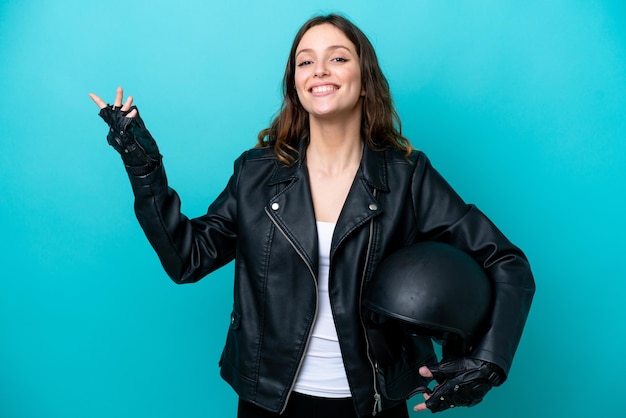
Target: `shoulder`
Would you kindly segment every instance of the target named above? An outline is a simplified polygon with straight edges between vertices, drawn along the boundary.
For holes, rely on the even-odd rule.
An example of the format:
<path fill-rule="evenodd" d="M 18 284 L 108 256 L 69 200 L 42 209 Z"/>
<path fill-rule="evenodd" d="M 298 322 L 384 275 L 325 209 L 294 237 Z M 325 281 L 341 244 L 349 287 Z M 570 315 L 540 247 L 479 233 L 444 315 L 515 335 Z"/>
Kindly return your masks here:
<path fill-rule="evenodd" d="M 386 173 L 390 180 L 388 181 L 400 181 L 403 179 L 410 179 L 410 182 L 416 185 L 438 180 L 441 176 L 433 166 L 428 156 L 423 151 L 414 149 L 408 155 L 405 151 L 395 148 L 387 148 L 385 151 Z"/>
<path fill-rule="evenodd" d="M 408 155 L 405 151 L 395 147 L 387 147 L 384 151 L 386 162 L 389 165 L 398 165 L 415 166 L 424 163 L 428 162 L 428 158 L 424 152 L 419 150 L 413 149 Z"/>
<path fill-rule="evenodd" d="M 266 147 L 257 147 L 249 149 L 243 152 L 239 158 L 240 160 L 244 160 L 247 162 L 273 162 L 278 161 L 272 148 L 268 146 Z"/>
<path fill-rule="evenodd" d="M 238 185 L 251 185 L 255 187 L 263 183 L 272 183 L 274 179 L 278 176 L 280 177 L 282 172 L 291 172 L 295 167 L 285 167 L 275 154 L 273 148 L 269 147 L 255 147 L 245 151 L 235 160 L 234 167 L 234 175 Z"/>
<path fill-rule="evenodd" d="M 261 166 L 276 167 L 278 164 L 278 159 L 275 155 L 272 148 L 268 147 L 256 147 L 243 151 L 242 154 L 234 161 L 235 171 L 240 171 L 249 166 L 253 166 L 257 169 Z"/>

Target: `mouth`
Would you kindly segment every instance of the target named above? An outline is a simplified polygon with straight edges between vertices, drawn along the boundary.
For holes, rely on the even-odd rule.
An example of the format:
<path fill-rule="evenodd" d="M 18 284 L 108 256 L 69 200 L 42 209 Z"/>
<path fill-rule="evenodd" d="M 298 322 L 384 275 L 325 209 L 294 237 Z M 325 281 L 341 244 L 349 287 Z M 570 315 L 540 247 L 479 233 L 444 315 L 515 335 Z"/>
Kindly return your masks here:
<path fill-rule="evenodd" d="M 321 85 L 313 86 L 310 90 L 310 92 L 314 94 L 324 94 L 331 93 L 339 89 L 339 87 L 335 85 L 329 84 L 323 84 L 325 85 Z"/>

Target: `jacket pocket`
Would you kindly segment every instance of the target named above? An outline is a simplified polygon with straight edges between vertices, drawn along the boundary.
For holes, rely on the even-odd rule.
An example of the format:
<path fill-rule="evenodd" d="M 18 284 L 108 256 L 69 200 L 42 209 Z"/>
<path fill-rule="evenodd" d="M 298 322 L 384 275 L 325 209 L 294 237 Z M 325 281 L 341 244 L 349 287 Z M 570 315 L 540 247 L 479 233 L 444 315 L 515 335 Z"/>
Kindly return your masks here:
<path fill-rule="evenodd" d="M 240 327 L 241 323 L 241 314 L 235 310 L 233 310 L 230 316 L 229 329 L 227 335 L 226 343 L 219 360 L 218 365 L 220 368 L 224 362 L 226 357 L 232 354 L 237 352 L 237 342 L 236 338 L 234 334 Z"/>
<path fill-rule="evenodd" d="M 231 313 L 230 318 L 230 323 L 229 327 L 231 330 L 235 330 L 239 329 L 241 321 L 241 315 L 235 310 L 234 309 Z"/>

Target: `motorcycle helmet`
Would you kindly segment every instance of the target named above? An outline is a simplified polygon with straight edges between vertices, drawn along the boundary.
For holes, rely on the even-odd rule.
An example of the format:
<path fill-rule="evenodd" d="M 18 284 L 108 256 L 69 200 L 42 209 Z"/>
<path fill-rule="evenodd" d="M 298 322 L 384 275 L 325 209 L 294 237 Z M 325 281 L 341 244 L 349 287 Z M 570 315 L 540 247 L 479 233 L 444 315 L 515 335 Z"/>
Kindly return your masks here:
<path fill-rule="evenodd" d="M 490 282 L 481 266 L 470 255 L 455 247 L 444 243 L 427 241 L 414 244 L 400 249 L 381 262 L 367 285 L 363 300 L 364 316 L 371 327 L 379 330 L 381 326 L 396 329 L 400 328 L 410 334 L 429 337 L 442 344 L 446 352 L 460 356 L 471 350 L 471 346 L 482 331 L 491 308 L 492 292 Z M 386 345 L 380 342 L 375 342 L 373 347 Z"/>

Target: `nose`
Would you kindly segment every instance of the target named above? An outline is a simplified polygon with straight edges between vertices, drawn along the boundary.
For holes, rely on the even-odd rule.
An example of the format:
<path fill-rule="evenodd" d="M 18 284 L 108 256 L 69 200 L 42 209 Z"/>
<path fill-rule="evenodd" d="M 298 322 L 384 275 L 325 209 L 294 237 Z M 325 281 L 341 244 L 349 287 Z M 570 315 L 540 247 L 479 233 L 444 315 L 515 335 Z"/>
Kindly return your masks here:
<path fill-rule="evenodd" d="M 315 78 L 316 77 L 323 77 L 328 75 L 329 73 L 328 69 L 326 67 L 324 62 L 318 62 L 316 65 L 314 73 Z"/>

